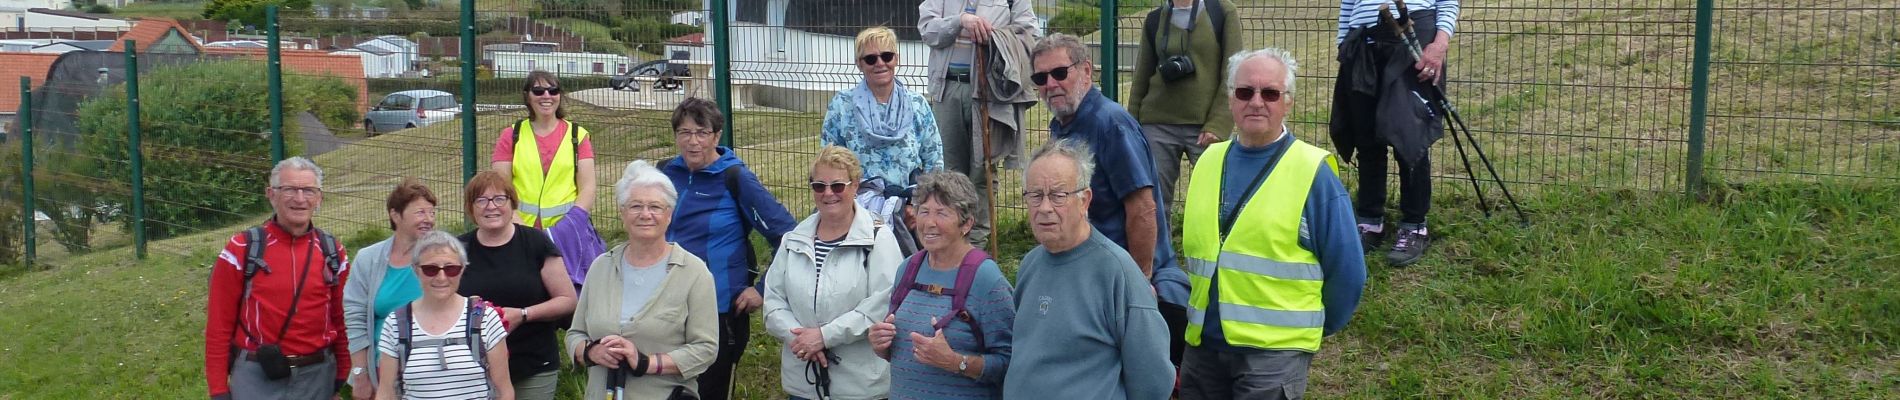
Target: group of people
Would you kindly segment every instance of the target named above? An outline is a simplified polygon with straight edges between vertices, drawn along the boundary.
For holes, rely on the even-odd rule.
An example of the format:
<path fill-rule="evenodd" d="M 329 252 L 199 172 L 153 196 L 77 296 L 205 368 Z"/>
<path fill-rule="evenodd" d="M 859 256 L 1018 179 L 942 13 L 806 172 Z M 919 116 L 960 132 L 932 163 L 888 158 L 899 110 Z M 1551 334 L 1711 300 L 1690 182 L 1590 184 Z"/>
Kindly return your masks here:
<path fill-rule="evenodd" d="M 832 100 L 808 175 L 815 213 L 797 222 L 732 149 L 718 145 L 727 121 L 713 102 L 688 97 L 670 117 L 677 157 L 626 164 L 610 195 L 626 241 L 607 246 L 592 223 L 598 175 L 589 131 L 566 119 L 558 77 L 535 71 L 522 89 L 528 115 L 500 133 L 489 170 L 477 174 L 463 187 L 462 210 L 474 229 L 458 236 L 436 230 L 438 198 L 428 186 L 407 177 L 388 194 L 385 205 L 392 236 L 354 254 L 313 223 L 324 196 L 322 168 L 298 156 L 274 166 L 266 190 L 274 216 L 228 240 L 212 272 L 205 335 L 205 375 L 212 398 L 313 399 L 335 397 L 346 385 L 357 399 L 501 398 L 552 399 L 563 363 L 586 367 L 585 398 L 727 399 L 756 313 L 779 344 L 779 382 L 793 399 L 1061 398 L 1208 399 L 1301 397 L 1322 338 L 1342 330 L 1359 303 L 1366 276 L 1365 256 L 1385 237 L 1383 179 L 1387 147 L 1399 159 L 1403 212 L 1389 263 L 1413 263 L 1429 241 L 1424 225 L 1429 167 L 1425 153 L 1437 121 L 1397 113 L 1393 96 L 1443 81 L 1443 57 L 1457 11 L 1456 0 L 1412 1 L 1425 55 L 1414 61 L 1376 20 L 1377 2 L 1343 0 L 1340 20 L 1341 78 L 1335 88 L 1333 136 L 1341 152 L 1358 151 L 1360 190 L 1357 204 L 1342 184 L 1335 155 L 1298 139 L 1287 126 L 1299 63 L 1283 49 L 1245 50 L 1235 6 L 1227 0 L 1171 0 L 1148 15 L 1127 107 L 1111 100 L 1093 83 L 1097 67 L 1081 40 L 1063 33 L 1042 37 L 1028 2 L 924 0 L 919 29 L 929 47 L 930 94 L 903 86 L 893 73 L 901 60 L 894 31 L 877 26 L 858 34 L 854 61 L 864 79 Z M 982 247 L 990 240 L 989 189 L 995 167 L 1023 169 L 1021 199 L 1038 246 L 1023 256 L 1013 284 Z M 1020 161 L 1025 109 L 1039 101 L 1053 112 L 1050 141 Z M 1182 205 L 1180 255 L 1170 241 L 1169 205 Z M 1172 201 L 1183 161 L 1197 164 L 1180 201 Z M 766 262 L 752 248 L 754 231 L 775 249 Z M 902 200 L 898 208 L 875 205 L 887 198 Z"/>

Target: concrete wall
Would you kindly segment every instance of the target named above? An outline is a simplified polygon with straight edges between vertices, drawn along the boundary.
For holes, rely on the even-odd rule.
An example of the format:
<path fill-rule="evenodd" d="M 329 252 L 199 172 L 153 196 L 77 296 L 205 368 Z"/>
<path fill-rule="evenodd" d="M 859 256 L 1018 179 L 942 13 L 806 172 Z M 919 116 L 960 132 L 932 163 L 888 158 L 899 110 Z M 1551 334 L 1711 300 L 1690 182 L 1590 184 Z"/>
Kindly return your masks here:
<path fill-rule="evenodd" d="M 630 68 L 636 64 L 633 59 L 620 55 L 589 53 L 541 53 L 495 52 L 493 58 L 495 77 L 522 77 L 534 70 L 543 70 L 562 75 L 589 75 L 612 76 L 624 68 Z M 601 72 L 595 72 L 593 68 L 594 63 L 602 64 Z"/>

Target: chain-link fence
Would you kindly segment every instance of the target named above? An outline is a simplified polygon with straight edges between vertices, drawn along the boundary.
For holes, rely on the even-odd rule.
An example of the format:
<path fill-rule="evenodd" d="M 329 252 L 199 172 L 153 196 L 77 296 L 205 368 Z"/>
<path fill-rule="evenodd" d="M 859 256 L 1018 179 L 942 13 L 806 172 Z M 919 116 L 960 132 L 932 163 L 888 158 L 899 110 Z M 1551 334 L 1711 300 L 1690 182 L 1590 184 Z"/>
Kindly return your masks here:
<path fill-rule="evenodd" d="M 36 102 L 19 119 L 33 120 L 35 192 L 23 195 L 18 179 L 8 179 L 8 198 L 34 197 L 35 212 L 17 219 L 44 243 L 80 244 L 41 248 L 45 254 L 139 241 L 130 220 L 138 209 L 148 239 L 192 234 L 258 220 L 269 210 L 261 195 L 274 141 L 286 155 L 309 154 L 328 172 L 322 225 L 343 232 L 384 230 L 382 200 L 402 175 L 422 178 L 443 200 L 442 226 L 461 227 L 460 184 L 470 173 L 490 168 L 497 139 L 525 116 L 524 75 L 540 69 L 558 74 L 568 119 L 588 130 L 600 173 L 597 203 L 610 199 L 611 185 L 629 160 L 673 157 L 670 110 L 685 97 L 717 98 L 730 109 L 727 140 L 796 216 L 813 208 L 804 184 L 827 104 L 834 94 L 858 83 L 853 35 L 867 26 L 889 25 L 900 35 L 898 79 L 913 90 L 929 92 L 926 65 L 931 49 L 919 42 L 917 1 L 765 0 L 713 4 L 699 0 L 484 0 L 417 4 L 403 7 L 284 10 L 277 24 L 176 22 L 176 32 L 138 37 L 141 102 L 129 102 L 124 44 L 93 54 L 52 55 L 45 75 L 27 70 Z M 1892 96 L 1900 74 L 1900 28 L 1885 22 L 1900 18 L 1900 6 L 1832 1 L 1764 6 L 1735 1 L 1627 0 L 1586 4 L 1547 1 L 1465 4 L 1448 56 L 1451 97 L 1507 183 L 1525 189 L 1591 187 L 1679 192 L 1704 177 L 1727 181 L 1839 179 L 1890 184 L 1900 179 L 1900 108 Z M 1340 9 L 1334 4 L 1274 0 L 1235 2 L 1245 48 L 1286 47 L 1301 63 L 1289 126 L 1296 136 L 1327 146 Z M 1104 19 L 1112 22 L 1116 57 L 1096 64 L 1114 67 L 1112 95 L 1126 99 L 1144 16 L 1161 1 L 1017 0 L 1030 3 L 1043 33 L 1072 33 L 1099 49 Z M 1000 226 L 1020 219 L 1017 172 L 1003 172 L 998 192 Z M 1440 141 L 1433 171 L 1442 179 L 1462 179 L 1467 173 L 1449 142 Z M 1045 142 L 1050 114 L 1036 106 L 1025 117 L 1029 149 Z M 132 154 L 142 152 L 144 199 L 133 200 Z M 611 216 L 596 216 L 596 224 L 614 238 L 620 224 Z M 143 105 L 137 124 L 129 124 L 129 103 Z M 1706 63 L 1697 64 L 1698 40 L 1707 41 Z M 133 153 L 131 126 L 146 136 Z M 91 226 L 84 238 L 61 226 Z"/>

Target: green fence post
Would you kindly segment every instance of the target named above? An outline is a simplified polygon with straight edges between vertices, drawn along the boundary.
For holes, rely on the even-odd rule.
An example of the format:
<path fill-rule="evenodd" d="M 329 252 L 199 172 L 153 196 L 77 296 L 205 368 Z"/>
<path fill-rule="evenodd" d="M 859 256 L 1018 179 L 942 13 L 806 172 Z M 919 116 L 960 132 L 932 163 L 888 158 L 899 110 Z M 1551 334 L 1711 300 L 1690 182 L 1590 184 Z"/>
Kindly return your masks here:
<path fill-rule="evenodd" d="M 475 175 L 477 170 L 476 130 L 477 124 L 475 101 L 477 96 L 476 79 L 476 67 L 480 53 L 476 49 L 474 26 L 475 0 L 460 0 L 460 19 L 461 31 L 459 40 L 461 68 L 461 106 L 463 111 L 460 115 L 462 119 L 462 158 L 464 181 L 465 183 Z"/>
<path fill-rule="evenodd" d="M 21 174 L 23 195 L 23 211 L 22 209 L 24 254 L 23 263 L 30 268 L 36 259 L 36 219 L 33 170 L 33 137 L 32 100 L 30 88 L 31 78 L 23 75 L 20 79 L 21 93 L 21 103 L 18 115 L 22 152 L 22 170 Z"/>
<path fill-rule="evenodd" d="M 1712 38 L 1712 16 L 1713 0 L 1696 0 L 1695 33 L 1693 55 L 1691 99 L 1689 121 L 1687 164 L 1687 175 L 1685 179 L 1686 193 L 1692 196 L 1699 196 L 1704 193 L 1703 158 L 1705 143 L 1707 100 L 1709 88 L 1710 50 Z"/>
<path fill-rule="evenodd" d="M 1119 46 L 1117 13 L 1117 0 L 1101 0 L 1100 5 L 1100 39 L 1101 53 L 1099 63 L 1102 71 L 1100 80 L 1102 94 L 1112 101 L 1118 101 L 1119 89 L 1119 67 L 1118 54 Z"/>
<path fill-rule="evenodd" d="M 733 114 L 731 102 L 730 81 L 731 48 L 729 14 L 727 0 L 711 0 L 712 38 L 714 44 L 712 73 L 715 79 L 713 88 L 716 103 L 726 119 L 725 134 L 721 136 L 720 146 L 732 147 L 737 133 L 736 118 Z"/>
<path fill-rule="evenodd" d="M 125 77 L 127 100 L 128 153 L 130 166 L 131 208 L 136 259 L 146 259 L 147 239 L 145 225 L 142 153 L 140 122 L 140 104 L 138 88 L 138 69 L 135 40 L 127 39 L 125 47 L 126 60 Z"/>
<path fill-rule="evenodd" d="M 266 6 L 267 32 L 267 61 L 270 119 L 271 149 L 271 161 L 273 165 L 286 158 L 285 139 L 283 128 L 283 95 L 282 85 L 278 9 L 278 5 L 272 4 Z"/>

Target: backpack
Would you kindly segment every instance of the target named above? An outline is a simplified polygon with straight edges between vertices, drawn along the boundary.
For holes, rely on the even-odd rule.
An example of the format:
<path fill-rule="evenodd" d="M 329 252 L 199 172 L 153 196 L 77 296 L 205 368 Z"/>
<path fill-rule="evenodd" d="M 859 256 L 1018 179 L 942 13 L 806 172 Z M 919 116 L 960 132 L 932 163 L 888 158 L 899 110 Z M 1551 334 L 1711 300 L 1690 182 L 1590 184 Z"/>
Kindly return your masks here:
<path fill-rule="evenodd" d="M 1226 11 L 1221 3 L 1225 0 L 1201 0 L 1205 5 L 1217 43 L 1223 54 L 1228 53 L 1227 48 L 1226 37 L 1223 33 L 1224 29 Z M 1161 15 L 1169 10 L 1173 6 L 1168 2 L 1164 2 L 1155 9 L 1149 12 L 1144 21 L 1144 32 L 1159 33 Z M 1157 53 L 1165 44 L 1157 43 Z"/>
<path fill-rule="evenodd" d="M 253 279 L 258 271 L 272 272 L 263 259 L 267 244 L 265 243 L 267 234 L 263 226 L 248 228 L 243 234 L 246 240 L 245 258 L 241 266 L 244 279 L 244 287 L 238 301 L 237 309 L 241 318 L 244 301 L 250 297 L 253 287 Z M 319 250 L 324 258 L 326 286 L 334 287 L 338 282 L 342 267 L 342 256 L 339 251 L 339 246 L 335 237 L 320 229 L 312 227 L 311 232 L 315 234 L 318 241 Z M 238 323 L 241 330 L 244 324 Z"/>
<path fill-rule="evenodd" d="M 947 318 L 939 317 L 932 330 L 940 330 L 948 326 L 952 320 L 963 320 L 971 326 L 979 348 L 987 348 L 980 324 L 967 308 L 967 299 L 977 271 L 983 262 L 990 256 L 982 250 L 973 248 L 962 259 L 957 272 L 954 288 L 946 288 L 936 285 L 925 285 L 916 283 L 916 278 L 923 265 L 925 253 L 921 252 L 908 258 L 901 276 L 892 290 L 889 310 L 894 315 L 913 289 L 940 295 L 951 295 L 951 315 Z"/>
<path fill-rule="evenodd" d="M 413 341 L 413 305 L 405 305 L 396 311 L 398 335 L 397 344 L 399 354 L 396 372 L 398 390 L 402 390 L 404 379 L 403 371 L 406 367 L 409 356 L 414 347 L 440 347 L 459 344 L 468 345 L 474 361 L 481 367 L 484 385 L 490 385 L 487 379 L 489 368 L 486 358 L 486 352 L 482 345 L 482 332 L 484 312 L 487 308 L 478 296 L 470 296 L 466 308 L 467 327 L 462 338 L 430 339 L 417 343 Z"/>

